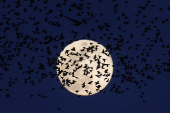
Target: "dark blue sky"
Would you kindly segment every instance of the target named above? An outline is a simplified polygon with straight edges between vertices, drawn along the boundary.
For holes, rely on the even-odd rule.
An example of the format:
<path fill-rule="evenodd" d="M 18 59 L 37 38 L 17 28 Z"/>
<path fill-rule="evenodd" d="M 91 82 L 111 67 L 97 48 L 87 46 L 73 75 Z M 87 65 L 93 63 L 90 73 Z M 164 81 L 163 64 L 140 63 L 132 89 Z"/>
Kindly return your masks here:
<path fill-rule="evenodd" d="M 170 92 L 169 88 L 170 84 L 170 47 L 169 49 L 170 37 L 169 27 L 170 23 L 169 19 L 170 11 L 170 0 L 165 0 L 161 1 L 157 0 L 93 0 L 53 0 L 49 1 L 41 0 L 33 1 L 35 0 L 25 0 L 11 1 L 0 0 L 0 113 L 54 113 L 58 112 L 65 113 L 135 113 L 169 113 Z M 90 96 L 78 96 L 69 92 L 65 88 L 61 89 L 61 83 L 57 79 L 56 70 L 54 69 L 57 58 L 63 48 L 73 41 L 82 39 L 82 38 L 96 41 L 107 47 L 112 57 L 114 65 L 113 77 L 107 87 L 100 93 Z M 96 16 L 85 23 L 75 26 L 73 21 L 68 19 L 69 18 L 74 19 L 80 22 L 94 16 Z M 124 83 L 120 83 L 123 79 Z"/>

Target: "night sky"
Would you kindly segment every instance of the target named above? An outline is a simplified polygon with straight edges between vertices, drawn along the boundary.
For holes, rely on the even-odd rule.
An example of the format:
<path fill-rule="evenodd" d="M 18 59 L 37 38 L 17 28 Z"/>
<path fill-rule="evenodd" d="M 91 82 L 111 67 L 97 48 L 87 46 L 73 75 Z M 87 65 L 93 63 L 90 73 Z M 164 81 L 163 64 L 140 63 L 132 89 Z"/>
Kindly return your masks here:
<path fill-rule="evenodd" d="M 0 113 L 81 113 L 170 113 L 170 46 L 170 22 L 169 18 L 170 12 L 170 0 L 81 0 L 25 0 L 0 0 Z M 56 61 L 61 51 L 69 44 L 79 39 L 84 39 L 93 40 L 105 46 L 110 53 L 113 61 L 114 67 L 112 78 L 106 88 L 98 93 L 90 96 L 79 96 L 70 92 L 63 87 L 58 78 L 56 71 Z"/>

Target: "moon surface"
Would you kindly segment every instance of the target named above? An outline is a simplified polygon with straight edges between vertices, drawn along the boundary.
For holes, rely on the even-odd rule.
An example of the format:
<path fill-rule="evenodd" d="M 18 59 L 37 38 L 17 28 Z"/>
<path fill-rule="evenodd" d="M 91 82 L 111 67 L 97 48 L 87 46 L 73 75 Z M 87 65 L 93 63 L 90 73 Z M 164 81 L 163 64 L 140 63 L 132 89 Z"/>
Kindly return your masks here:
<path fill-rule="evenodd" d="M 113 62 L 111 56 L 107 50 L 104 46 L 94 41 L 90 40 L 78 40 L 66 46 L 60 54 L 58 58 L 56 68 L 57 66 L 56 72 L 57 70 L 58 77 L 62 85 L 69 91 L 74 94 L 79 95 L 86 96 L 95 94 L 99 92 L 105 88 L 110 81 L 113 73 Z"/>

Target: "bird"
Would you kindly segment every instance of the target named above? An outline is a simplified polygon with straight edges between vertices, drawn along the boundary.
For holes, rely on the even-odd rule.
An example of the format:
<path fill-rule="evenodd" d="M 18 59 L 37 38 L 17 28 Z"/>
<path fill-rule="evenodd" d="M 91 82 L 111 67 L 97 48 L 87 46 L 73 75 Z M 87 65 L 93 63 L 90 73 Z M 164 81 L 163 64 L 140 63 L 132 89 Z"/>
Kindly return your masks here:
<path fill-rule="evenodd" d="M 2 0 L 2 10 L 5 9 L 2 13 L 2 22 L 0 22 L 0 46 L 1 50 L 0 57 L 0 68 L 1 66 L 0 81 L 3 84 L 8 83 L 6 87 L 1 87 L 0 91 L 0 95 L 6 92 L 5 97 L 9 98 L 15 98 L 11 91 L 15 91 L 18 88 L 16 84 L 26 87 L 28 86 L 36 88 L 37 85 L 43 85 L 48 78 L 59 82 L 59 80 L 55 74 L 49 73 L 48 69 L 52 70 L 53 69 L 57 70 L 58 74 L 62 74 L 66 76 L 69 74 L 57 68 L 56 65 L 65 66 L 68 59 L 63 57 L 57 63 L 57 58 L 49 58 L 52 57 L 60 57 L 59 52 L 66 46 L 79 39 L 92 39 L 92 37 L 96 37 L 95 39 L 104 45 L 110 52 L 103 50 L 101 50 L 102 55 L 108 56 L 113 54 L 113 60 L 116 59 L 115 64 L 115 70 L 116 74 L 113 74 L 112 77 L 116 77 L 120 83 L 132 83 L 137 89 L 142 90 L 149 85 L 149 80 L 154 81 L 156 77 L 156 74 L 160 75 L 165 71 L 165 75 L 169 75 L 169 59 L 170 53 L 168 41 L 170 39 L 166 28 L 170 19 L 163 13 L 170 11 L 170 7 L 163 7 L 158 5 L 154 5 L 155 1 L 148 0 L 136 5 L 137 10 L 130 14 L 128 11 L 119 10 L 125 6 L 130 7 L 135 5 L 129 1 L 125 1 L 120 3 L 116 0 L 111 0 L 114 4 L 111 10 L 106 10 L 110 8 L 109 4 L 105 10 L 102 9 L 106 1 L 99 0 L 94 3 L 90 1 L 87 3 L 82 0 L 78 3 L 72 2 L 74 4 L 68 4 L 67 0 L 63 0 L 62 2 L 54 3 L 47 0 L 42 1 L 38 0 L 23 1 L 17 0 L 12 4 L 8 1 Z M 82 53 L 78 60 L 81 61 L 88 59 L 90 64 L 97 63 L 96 69 L 108 67 L 107 58 L 104 58 L 95 56 L 95 62 L 92 60 L 90 54 L 101 49 L 97 47 L 88 49 L 89 53 L 84 53 L 87 49 L 80 49 Z M 122 94 L 126 95 L 126 91 L 132 90 L 130 86 L 124 89 L 122 87 L 118 88 L 116 83 L 113 88 L 110 89 L 110 93 L 114 92 L 117 94 Z M 76 71 L 85 66 L 79 65 L 70 58 L 65 69 L 69 69 L 74 65 L 67 65 L 71 63 L 77 66 L 73 71 Z M 72 47 L 71 50 L 64 52 L 69 57 L 74 54 L 76 58 L 81 53 L 76 53 L 78 50 Z M 95 81 L 91 81 L 82 84 L 82 88 L 86 88 L 86 85 L 96 84 L 96 89 L 101 86 Z M 87 77 L 92 78 L 106 76 L 108 74 L 102 74 L 97 71 L 97 76 L 91 74 Z M 58 90 L 64 89 L 64 86 L 58 86 L 59 88 L 50 87 L 48 91 L 53 91 L 53 93 Z M 143 92 L 138 95 L 144 103 L 147 102 L 143 99 L 146 92 Z M 71 81 L 67 80 L 67 85 L 76 84 L 76 81 Z M 12 74 L 14 78 L 6 81 L 11 72 Z M 93 7 L 99 7 L 102 10 L 94 10 Z M 89 95 L 93 93 L 88 90 L 85 90 Z M 38 95 L 44 99 L 48 96 Z M 29 97 L 36 98 L 36 96 L 31 94 Z M 85 71 L 84 75 L 88 75 L 89 71 Z M 42 7 L 36 5 L 42 2 Z M 149 13 L 145 13 L 147 9 L 151 11 Z M 72 78 L 76 78 L 76 75 L 72 74 Z M 19 95 L 24 96 L 22 93 L 18 92 Z M 105 69 L 104 72 L 106 73 L 109 71 Z M 148 16 L 152 13 L 156 15 Z M 62 110 L 58 106 L 57 110 Z M 156 49 L 157 55 L 154 54 Z M 106 94 L 107 90 L 102 93 Z M 137 73 L 138 77 L 134 77 Z M 79 93 L 78 89 L 75 93 Z M 124 72 L 122 75 L 122 68 Z M 55 9 L 51 6 L 54 5 Z M 73 22 L 70 25 L 69 22 Z M 86 66 L 87 69 L 91 69 Z M 106 78 L 105 81 L 109 81 Z"/>

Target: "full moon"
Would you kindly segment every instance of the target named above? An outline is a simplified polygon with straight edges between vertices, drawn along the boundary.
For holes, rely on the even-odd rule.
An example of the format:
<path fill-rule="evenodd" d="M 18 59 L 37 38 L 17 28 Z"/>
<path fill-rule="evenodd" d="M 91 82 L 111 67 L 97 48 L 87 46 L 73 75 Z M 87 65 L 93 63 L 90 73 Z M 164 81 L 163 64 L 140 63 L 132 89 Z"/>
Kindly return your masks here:
<path fill-rule="evenodd" d="M 86 96 L 95 94 L 99 92 L 105 88 L 107 86 L 111 79 L 113 72 L 113 62 L 111 56 L 106 48 L 102 45 L 94 41 L 90 40 L 78 40 L 66 46 L 60 54 L 60 55 L 57 60 L 57 66 L 56 64 L 57 69 L 56 69 L 58 77 L 62 85 L 69 91 L 74 94 L 79 95 Z"/>

